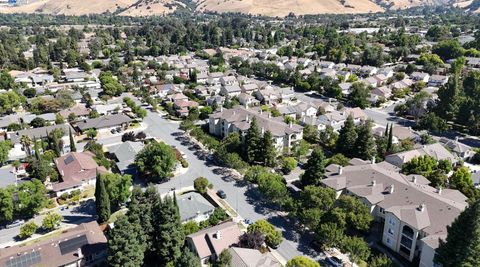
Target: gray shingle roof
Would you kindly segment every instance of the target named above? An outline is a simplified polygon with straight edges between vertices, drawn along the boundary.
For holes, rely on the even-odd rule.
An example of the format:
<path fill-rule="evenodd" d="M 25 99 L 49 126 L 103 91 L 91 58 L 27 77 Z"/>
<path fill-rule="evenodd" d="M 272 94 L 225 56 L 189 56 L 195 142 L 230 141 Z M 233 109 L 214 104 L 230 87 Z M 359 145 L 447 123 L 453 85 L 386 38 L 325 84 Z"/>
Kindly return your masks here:
<path fill-rule="evenodd" d="M 84 120 L 77 123 L 77 127 L 82 131 L 93 128 L 98 129 L 106 128 L 110 127 L 119 126 L 125 123 L 131 122 L 132 120 L 131 118 L 124 114 L 116 114 L 114 115 L 110 115 L 99 117 L 100 118 L 88 119 Z"/>
<path fill-rule="evenodd" d="M 196 217 L 197 215 L 210 213 L 214 211 L 215 207 L 202 196 L 198 193 L 194 192 L 190 192 L 177 197 L 177 201 L 180 213 L 181 221 L 187 221 L 192 219 Z"/>

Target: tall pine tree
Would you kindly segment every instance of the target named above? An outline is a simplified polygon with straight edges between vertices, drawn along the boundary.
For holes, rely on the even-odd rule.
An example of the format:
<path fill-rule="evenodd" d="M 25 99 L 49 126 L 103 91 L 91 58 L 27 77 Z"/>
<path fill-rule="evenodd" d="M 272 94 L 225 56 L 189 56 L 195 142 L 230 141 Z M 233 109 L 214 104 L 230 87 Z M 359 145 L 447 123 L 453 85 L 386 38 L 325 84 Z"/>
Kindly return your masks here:
<path fill-rule="evenodd" d="M 101 223 L 107 222 L 111 214 L 110 205 L 109 195 L 106 189 L 106 188 L 103 177 L 98 173 L 97 172 L 95 195 L 96 210 L 98 217 L 98 222 Z"/>
<path fill-rule="evenodd" d="M 200 259 L 192 252 L 186 247 L 183 248 L 182 254 L 177 260 L 175 264 L 175 267 L 201 267 Z"/>
<path fill-rule="evenodd" d="M 445 241 L 441 240 L 440 245 L 436 250 L 436 254 L 434 261 L 445 267 L 470 266 L 480 266 L 480 202 L 476 201 L 464 210 L 447 229 L 448 234 Z"/>
<path fill-rule="evenodd" d="M 74 138 L 70 127 L 69 130 L 69 134 L 70 150 L 72 152 L 76 152 L 76 146 Z"/>
<path fill-rule="evenodd" d="M 266 131 L 263 136 L 262 139 L 262 143 L 261 147 L 262 153 L 258 156 L 263 157 L 263 158 L 265 166 L 272 167 L 276 166 L 276 161 L 277 151 L 273 143 L 273 137 L 271 132 L 270 131 Z"/>
<path fill-rule="evenodd" d="M 325 157 L 323 151 L 320 147 L 316 147 L 313 151 L 305 166 L 305 172 L 301 177 L 301 181 L 302 185 L 306 186 L 311 185 L 320 185 L 320 182 L 323 178 L 325 170 L 325 164 L 324 166 Z"/>
<path fill-rule="evenodd" d="M 357 130 L 358 135 L 357 139 L 355 143 L 355 151 L 356 157 L 361 158 L 365 160 L 369 160 L 376 156 L 376 145 L 375 140 L 373 136 L 372 129 L 372 121 L 367 121 L 359 126 Z"/>
<path fill-rule="evenodd" d="M 142 230 L 142 225 L 128 220 L 127 216 L 120 216 L 115 223 L 115 227 L 108 232 L 108 250 L 107 255 L 108 266 L 117 267 L 135 267 L 143 265 L 144 258 L 144 254 L 146 247 L 145 237 Z"/>
<path fill-rule="evenodd" d="M 261 147 L 261 138 L 260 133 L 255 116 L 251 120 L 250 127 L 247 131 L 247 132 L 245 136 L 245 159 L 249 164 L 253 163 L 259 159 L 261 159 L 261 155 L 260 151 Z"/>
<path fill-rule="evenodd" d="M 174 263 L 181 255 L 181 249 L 184 243 L 184 234 L 180 219 L 178 207 L 175 199 L 168 196 L 165 199 L 158 201 L 153 209 L 154 235 L 154 240 L 153 240 L 156 251 L 157 257 L 161 264 Z"/>
<path fill-rule="evenodd" d="M 348 157 L 352 157 L 355 153 L 354 152 L 355 150 L 354 146 L 357 138 L 357 134 L 356 129 L 353 118 L 350 114 L 346 119 L 344 126 L 340 129 L 339 133 L 339 137 L 337 141 L 337 149 L 336 147 L 337 152 L 342 154 Z"/>
<path fill-rule="evenodd" d="M 387 149 L 387 153 L 391 152 L 393 144 L 393 124 L 391 124 L 389 130 L 388 134 Z"/>

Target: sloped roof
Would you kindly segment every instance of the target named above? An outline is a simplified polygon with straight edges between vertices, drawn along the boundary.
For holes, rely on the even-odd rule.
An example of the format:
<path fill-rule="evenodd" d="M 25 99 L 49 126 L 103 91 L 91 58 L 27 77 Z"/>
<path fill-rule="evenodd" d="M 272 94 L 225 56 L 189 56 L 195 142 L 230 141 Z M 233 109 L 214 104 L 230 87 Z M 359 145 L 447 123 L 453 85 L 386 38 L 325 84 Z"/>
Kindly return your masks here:
<path fill-rule="evenodd" d="M 88 180 L 95 179 L 97 172 L 102 174 L 108 171 L 102 166 L 98 166 L 98 165 L 93 158 L 94 154 L 88 151 L 84 152 L 71 152 L 60 157 L 55 159 L 55 163 L 63 181 L 58 183 L 53 184 L 53 190 L 58 191 L 69 188 L 77 186 L 82 184 L 82 181 L 86 181 Z"/>
<path fill-rule="evenodd" d="M 186 221 L 197 216 L 199 214 L 205 214 L 213 211 L 215 208 L 211 203 L 206 200 L 203 196 L 198 193 L 194 192 L 190 192 L 177 197 L 177 202 L 179 209 L 181 221 Z"/>
<path fill-rule="evenodd" d="M 252 249 L 242 248 L 237 247 L 233 247 L 229 249 L 232 259 L 232 266 L 239 267 L 281 267 L 282 265 L 275 259 L 271 253 L 267 253 L 263 254 L 260 251 Z"/>
<path fill-rule="evenodd" d="M 196 250 L 199 257 L 202 258 L 208 257 L 214 254 L 218 257 L 223 250 L 228 248 L 234 244 L 238 243 L 239 238 L 242 234 L 238 226 L 235 222 L 231 221 L 220 224 L 216 226 L 205 229 L 187 236 L 191 240 L 194 245 Z"/>
<path fill-rule="evenodd" d="M 88 119 L 78 122 L 77 123 L 77 127 L 82 131 L 93 128 L 98 129 L 112 127 L 121 125 L 125 123 L 131 122 L 132 120 L 131 118 L 124 114 L 116 114 L 114 115 L 110 115 L 104 116 L 97 118 L 92 119 Z"/>

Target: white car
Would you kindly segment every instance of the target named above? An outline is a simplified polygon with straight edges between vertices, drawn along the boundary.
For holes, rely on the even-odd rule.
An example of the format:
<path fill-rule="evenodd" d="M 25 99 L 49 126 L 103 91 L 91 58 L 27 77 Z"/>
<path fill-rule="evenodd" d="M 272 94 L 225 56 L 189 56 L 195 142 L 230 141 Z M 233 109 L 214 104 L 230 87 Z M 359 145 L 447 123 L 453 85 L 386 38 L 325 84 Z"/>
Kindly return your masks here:
<path fill-rule="evenodd" d="M 26 222 L 23 220 L 17 220 L 13 222 L 7 225 L 6 224 L 6 229 L 8 229 L 20 226 L 24 224 Z"/>

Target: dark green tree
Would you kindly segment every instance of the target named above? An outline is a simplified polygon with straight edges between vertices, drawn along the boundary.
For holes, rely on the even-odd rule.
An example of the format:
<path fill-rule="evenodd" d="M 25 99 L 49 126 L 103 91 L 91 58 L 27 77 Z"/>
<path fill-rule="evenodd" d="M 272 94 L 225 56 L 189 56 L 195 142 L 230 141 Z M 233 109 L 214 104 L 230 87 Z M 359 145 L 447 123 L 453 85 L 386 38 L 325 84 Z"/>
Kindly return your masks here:
<path fill-rule="evenodd" d="M 175 263 L 175 267 L 187 267 L 185 266 L 192 267 L 201 267 L 200 259 L 192 252 L 186 247 L 184 247 L 181 255 L 177 260 Z"/>
<path fill-rule="evenodd" d="M 248 163 L 253 163 L 258 160 L 261 159 L 261 138 L 259 129 L 255 117 L 253 117 L 249 128 L 245 136 L 245 158 Z"/>
<path fill-rule="evenodd" d="M 276 165 L 276 161 L 277 151 L 273 143 L 273 137 L 271 132 L 270 131 L 266 131 L 263 136 L 261 142 L 262 143 L 261 148 L 261 154 L 263 157 L 264 161 L 264 165 L 269 167 L 273 167 Z"/>
<path fill-rule="evenodd" d="M 372 121 L 367 121 L 359 126 L 357 130 L 358 135 L 357 139 L 355 143 L 355 148 L 356 156 L 365 160 L 371 159 L 376 156 L 376 149 L 375 144 L 376 146 L 375 140 L 373 136 L 372 129 Z"/>
<path fill-rule="evenodd" d="M 325 171 L 325 167 L 324 165 L 325 161 L 325 157 L 323 151 L 320 147 L 316 147 L 313 151 L 305 166 L 305 171 L 300 179 L 304 186 L 311 185 L 320 185 L 320 182 L 323 178 Z"/>
<path fill-rule="evenodd" d="M 352 157 L 355 153 L 354 154 L 355 148 L 354 150 L 355 143 L 357 139 L 357 131 L 354 123 L 353 116 L 349 115 L 343 126 L 340 130 L 339 132 L 339 136 L 336 144 L 336 148 L 337 152 L 342 154 L 348 157 Z"/>
<path fill-rule="evenodd" d="M 75 141 L 71 130 L 69 127 L 69 134 L 70 150 L 72 152 L 76 152 L 76 146 Z"/>
<path fill-rule="evenodd" d="M 351 105 L 362 108 L 363 109 L 369 107 L 370 105 L 369 96 L 370 98 L 370 89 L 362 82 L 356 82 L 352 84 L 351 91 L 348 97 L 348 101 Z"/>
<path fill-rule="evenodd" d="M 96 209 L 98 217 L 98 222 L 101 223 L 107 222 L 111 214 L 110 206 L 110 202 L 109 195 L 106 188 L 103 178 L 98 172 L 97 174 L 95 192 L 95 197 Z"/>
<path fill-rule="evenodd" d="M 154 236 L 153 241 L 157 258 L 162 264 L 166 264 L 170 262 L 175 262 L 181 255 L 181 249 L 184 243 L 184 237 L 183 228 L 181 224 L 178 207 L 176 202 L 176 198 L 172 198 L 168 196 L 162 200 L 158 201 L 153 208 Z"/>
<path fill-rule="evenodd" d="M 115 227 L 108 232 L 108 248 L 107 257 L 108 265 L 114 267 L 135 267 L 143 265 L 144 255 L 146 248 L 146 239 L 143 233 L 142 227 L 143 226 L 135 222 L 130 222 L 127 216 L 120 216 L 115 223 Z"/>
<path fill-rule="evenodd" d="M 470 266 L 480 266 L 480 201 L 477 201 L 465 209 L 454 221 L 451 226 L 447 226 L 447 230 L 448 234 L 446 240 L 440 240 L 440 244 L 436 251 L 437 252 L 434 259 L 435 262 L 440 264 L 445 267 Z"/>

